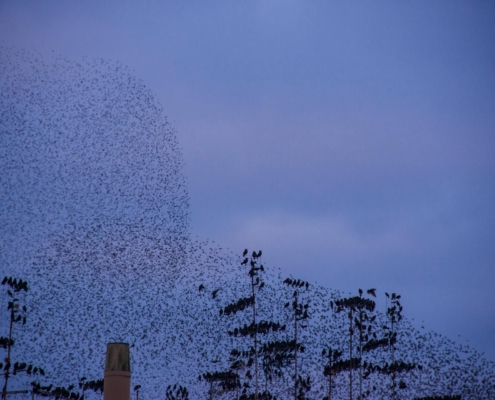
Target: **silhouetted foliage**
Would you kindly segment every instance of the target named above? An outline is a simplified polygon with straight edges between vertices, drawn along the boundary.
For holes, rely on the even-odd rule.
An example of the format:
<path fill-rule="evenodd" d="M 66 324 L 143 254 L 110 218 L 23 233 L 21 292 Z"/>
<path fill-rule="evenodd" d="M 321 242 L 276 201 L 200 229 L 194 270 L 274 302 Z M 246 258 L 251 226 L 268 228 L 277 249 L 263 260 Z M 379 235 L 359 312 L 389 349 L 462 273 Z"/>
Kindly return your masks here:
<path fill-rule="evenodd" d="M 337 350 L 333 350 L 330 346 L 328 349 L 323 348 L 322 353 L 322 357 L 326 358 L 327 362 L 324 366 L 323 375 L 328 377 L 328 388 L 327 395 L 322 400 L 332 400 L 332 391 L 334 384 L 332 381 L 332 377 L 339 373 L 340 371 L 339 367 L 335 365 L 339 359 L 343 355 L 342 351 Z"/>
<path fill-rule="evenodd" d="M 286 308 L 291 305 L 292 309 L 294 329 L 294 335 L 293 340 L 294 346 L 293 350 L 294 368 L 293 380 L 294 382 L 294 400 L 304 400 L 307 392 L 311 389 L 310 377 L 303 378 L 298 367 L 298 353 L 305 351 L 305 347 L 299 342 L 299 329 L 303 329 L 308 326 L 301 323 L 309 318 L 309 302 L 300 302 L 300 290 L 306 289 L 306 292 L 309 288 L 309 283 L 298 279 L 287 278 L 283 283 L 295 289 L 292 296 L 292 301 L 285 304 Z"/>
<path fill-rule="evenodd" d="M 12 363 L 11 356 L 11 349 L 14 345 L 13 334 L 14 328 L 16 324 L 26 325 L 26 319 L 27 309 L 25 305 L 21 307 L 19 294 L 28 293 L 28 284 L 25 280 L 9 277 L 4 277 L 1 284 L 11 289 L 7 289 L 8 301 L 7 309 L 9 314 L 9 332 L 8 337 L 4 337 L 0 338 L 0 342 L 3 348 L 7 350 L 7 356 L 5 359 L 5 364 L 0 363 L 0 369 L 3 368 L 4 382 L 2 393 L 2 398 L 5 400 L 7 397 L 9 376 L 14 376 L 22 372 L 30 376 L 38 374 L 44 377 L 45 373 L 44 369 L 34 366 L 25 362 L 18 362 Z"/>
<path fill-rule="evenodd" d="M 31 375 L 41 370 L 33 365 L 49 365 L 51 389 L 65 387 L 73 373 L 101 374 L 102 349 L 109 340 L 136 339 L 134 378 L 143 384 L 143 398 L 163 398 L 169 380 L 187 385 L 191 398 L 204 398 L 204 381 L 198 382 L 197 376 L 208 370 L 237 373 L 240 381 L 239 398 L 254 398 L 253 377 L 265 375 L 265 391 L 259 381 L 258 399 L 276 396 L 284 400 L 293 394 L 294 356 L 305 378 L 296 385 L 310 384 L 305 396 L 317 399 L 326 396 L 343 399 L 361 389 L 349 376 L 362 375 L 362 394 L 375 399 L 462 396 L 464 400 L 495 399 L 494 364 L 472 349 L 436 333 L 417 329 L 401 314 L 401 307 L 389 298 L 391 311 L 360 320 L 357 307 L 349 319 L 348 312 L 330 313 L 329 303 L 346 297 L 340 292 L 312 284 L 309 298 L 311 315 L 295 341 L 292 334 L 293 308 L 283 309 L 288 289 L 279 275 L 265 273 L 254 294 L 244 290 L 245 270 L 250 264 L 247 251 L 238 262 L 233 255 L 209 241 L 196 241 L 189 234 L 189 202 L 178 141 L 154 95 L 122 65 L 98 59 L 75 62 L 60 58 L 52 62 L 35 53 L 2 48 L 0 55 L 1 72 L 0 87 L 0 130 L 4 139 L 1 150 L 2 182 L 1 202 L 4 210 L 2 224 L 8 238 L 0 242 L 1 276 L 17 273 L 18 266 L 25 265 L 28 282 L 36 282 L 26 298 L 29 323 L 16 322 L 15 338 L 2 333 L 0 349 L 16 345 L 16 359 L 32 360 Z M 30 365 L 17 364 L 15 381 L 26 385 Z M 215 383 L 217 397 L 231 400 L 232 394 Z M 330 348 L 343 353 L 338 358 L 321 356 L 321 350 Z M 270 321 L 287 324 L 286 330 L 274 331 Z M 244 318 L 255 305 L 258 319 Z M 265 336 L 258 331 L 263 320 L 269 332 Z M 218 306 L 237 298 L 230 308 Z M 259 340 L 256 358 L 253 333 Z M 7 362 L 12 376 L 15 363 Z M 238 353 L 230 353 L 235 342 Z M 374 297 L 374 288 L 367 295 Z"/>
<path fill-rule="evenodd" d="M 232 349 L 230 353 L 230 366 L 228 371 L 207 373 L 202 374 L 199 378 L 207 381 L 210 385 L 210 399 L 215 391 L 214 384 L 218 385 L 224 392 L 236 391 L 236 398 L 243 399 L 253 398 L 257 399 L 276 399 L 269 391 L 267 387 L 273 376 L 281 376 L 281 370 L 286 364 L 289 356 L 288 341 L 269 341 L 261 342 L 260 337 L 273 333 L 285 331 L 286 326 L 277 322 L 262 320 L 258 320 L 257 309 L 257 293 L 266 285 L 262 279 L 264 267 L 260 262 L 262 251 L 257 252 L 253 251 L 251 257 L 247 259 L 248 249 L 243 252 L 244 259 L 240 266 L 248 266 L 248 273 L 250 288 L 250 296 L 242 297 L 220 309 L 220 316 L 230 316 L 248 309 L 252 311 L 249 324 L 246 323 L 242 326 L 237 326 L 227 331 L 228 335 L 235 338 L 250 338 L 251 346 L 246 349 Z M 259 378 L 260 372 L 259 363 L 265 376 L 265 390 L 261 392 Z M 244 373 L 241 384 L 240 370 Z M 254 389 L 250 382 L 254 379 Z"/>
<path fill-rule="evenodd" d="M 444 396 L 429 396 L 418 398 L 420 397 L 415 397 L 414 400 L 461 400 L 461 396 L 459 395 L 446 395 Z"/>
<path fill-rule="evenodd" d="M 31 385 L 33 393 L 40 396 L 58 399 L 77 400 L 85 400 L 85 391 L 89 389 L 97 393 L 103 393 L 104 387 L 104 379 L 90 381 L 86 381 L 86 378 L 81 378 L 79 382 L 79 389 L 81 389 L 80 393 L 74 391 L 75 385 L 69 385 L 68 387 L 56 386 L 52 384 L 46 385 L 42 385 L 38 382 L 32 381 Z"/>

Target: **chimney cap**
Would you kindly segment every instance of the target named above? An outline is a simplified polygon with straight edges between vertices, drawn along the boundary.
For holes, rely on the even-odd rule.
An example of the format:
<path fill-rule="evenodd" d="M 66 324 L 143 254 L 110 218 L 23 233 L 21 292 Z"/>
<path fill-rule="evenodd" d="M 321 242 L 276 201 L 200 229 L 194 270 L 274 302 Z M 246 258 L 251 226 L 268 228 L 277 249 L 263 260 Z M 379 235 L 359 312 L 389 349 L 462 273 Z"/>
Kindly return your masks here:
<path fill-rule="evenodd" d="M 105 371 L 125 371 L 130 372 L 130 360 L 129 343 L 120 342 L 107 343 L 106 361 L 105 366 Z"/>

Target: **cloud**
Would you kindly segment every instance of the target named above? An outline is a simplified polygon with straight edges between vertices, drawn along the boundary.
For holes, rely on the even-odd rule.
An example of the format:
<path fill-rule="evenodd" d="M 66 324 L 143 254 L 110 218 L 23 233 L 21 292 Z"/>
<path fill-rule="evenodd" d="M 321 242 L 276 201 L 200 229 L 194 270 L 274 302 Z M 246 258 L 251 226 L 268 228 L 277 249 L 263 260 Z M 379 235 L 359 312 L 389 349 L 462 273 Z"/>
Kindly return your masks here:
<path fill-rule="evenodd" d="M 243 239 L 250 243 L 256 243 L 267 248 L 283 249 L 288 250 L 295 254 L 301 251 L 315 251 L 327 253 L 355 255 L 354 256 L 380 252 L 398 251 L 406 247 L 404 238 L 394 232 L 387 232 L 368 234 L 352 225 L 349 220 L 333 215 L 322 215 L 318 216 L 310 215 L 293 215 L 280 212 L 275 212 L 251 218 L 244 221 L 243 226 L 235 236 Z"/>

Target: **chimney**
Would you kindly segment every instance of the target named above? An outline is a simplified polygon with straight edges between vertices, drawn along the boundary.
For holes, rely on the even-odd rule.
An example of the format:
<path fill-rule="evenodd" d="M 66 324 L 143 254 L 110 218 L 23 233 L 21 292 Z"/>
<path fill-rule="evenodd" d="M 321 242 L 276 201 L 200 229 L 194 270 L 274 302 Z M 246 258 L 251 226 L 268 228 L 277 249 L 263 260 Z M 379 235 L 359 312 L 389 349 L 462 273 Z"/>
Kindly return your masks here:
<path fill-rule="evenodd" d="M 107 346 L 106 359 L 104 375 L 104 400 L 130 400 L 130 380 L 131 376 L 130 367 L 130 356 L 128 343 L 108 343 Z"/>

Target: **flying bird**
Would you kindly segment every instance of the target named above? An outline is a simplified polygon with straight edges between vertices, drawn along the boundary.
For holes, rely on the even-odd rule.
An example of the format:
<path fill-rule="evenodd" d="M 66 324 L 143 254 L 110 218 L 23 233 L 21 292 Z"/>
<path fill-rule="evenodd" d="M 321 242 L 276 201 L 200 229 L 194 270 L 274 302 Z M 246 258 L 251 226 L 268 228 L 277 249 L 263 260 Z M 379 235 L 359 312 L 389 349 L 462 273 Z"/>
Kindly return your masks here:
<path fill-rule="evenodd" d="M 190 235 L 190 202 L 180 149 L 180 138 L 168 121 L 155 93 L 121 64 L 99 59 L 70 60 L 59 57 L 52 61 L 26 50 L 0 50 L 1 89 L 0 94 L 0 129 L 10 140 L 0 141 L 2 182 L 7 182 L 0 194 L 3 208 L 10 211 L 1 222 L 5 232 L 18 232 L 15 237 L 0 243 L 2 258 L 17 266 L 26 261 L 26 275 L 15 282 L 30 291 L 29 297 L 19 292 L 19 302 L 29 310 L 26 326 L 14 332 L 16 343 L 15 362 L 28 362 L 41 366 L 48 376 L 15 375 L 20 385 L 38 379 L 50 390 L 60 383 L 68 387 L 78 370 L 89 377 L 100 377 L 106 342 L 128 340 L 139 362 L 133 365 L 133 376 L 142 384 L 143 397 L 158 398 L 169 388 L 175 397 L 187 392 L 191 398 L 206 398 L 209 387 L 196 378 L 217 366 L 228 370 L 233 349 L 250 352 L 242 340 L 249 341 L 252 305 L 231 314 L 219 313 L 218 289 L 212 292 L 212 298 L 197 295 L 211 282 L 223 289 L 221 309 L 243 297 L 238 307 L 251 303 L 252 290 L 236 258 L 209 240 L 199 240 Z M 406 316 L 392 324 L 389 314 L 376 309 L 364 323 L 368 346 L 379 345 L 363 355 L 364 361 L 378 366 L 363 381 L 363 387 L 375 388 L 367 398 L 390 399 L 391 376 L 385 374 L 393 363 L 389 340 L 394 342 L 395 367 L 414 361 L 422 364 L 421 369 L 399 373 L 395 383 L 408 382 L 400 389 L 402 398 L 415 398 L 414 388 L 424 396 L 435 396 L 443 387 L 466 398 L 495 399 L 493 365 L 472 348 L 415 326 Z M 349 349 L 349 317 L 339 311 L 340 291 L 313 285 L 311 292 L 299 291 L 300 304 L 311 302 L 302 326 L 300 375 L 302 383 L 311 378 L 311 398 L 323 398 L 332 378 L 332 398 L 348 398 L 348 370 L 323 375 L 329 358 L 322 360 L 321 347 L 328 343 L 346 353 Z M 255 294 L 257 322 L 269 321 L 287 324 L 287 329 L 258 335 L 259 345 L 285 340 L 293 328 L 292 290 L 267 268 L 260 268 L 261 284 Z M 293 358 L 281 359 L 283 375 L 266 380 L 260 359 L 260 379 L 268 389 L 285 393 L 284 380 L 291 381 Z M 246 399 L 251 391 L 254 368 L 245 367 L 239 373 Z M 7 248 L 10 244 L 18 242 L 18 249 L 37 248 L 32 258 Z M 353 334 L 353 357 L 358 354 L 360 335 Z M 229 336 L 227 331 L 246 333 L 243 339 Z M 248 264 L 248 250 L 243 251 L 243 265 Z M 357 391 L 359 370 L 353 370 Z M 300 289 L 310 283 L 295 280 Z M 132 345 L 140 337 L 139 353 Z M 211 393 L 216 399 L 230 394 Z M 254 260 L 261 258 L 261 250 L 252 256 Z M 26 367 L 36 375 L 39 367 Z M 366 292 L 376 298 L 374 288 Z"/>

